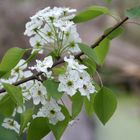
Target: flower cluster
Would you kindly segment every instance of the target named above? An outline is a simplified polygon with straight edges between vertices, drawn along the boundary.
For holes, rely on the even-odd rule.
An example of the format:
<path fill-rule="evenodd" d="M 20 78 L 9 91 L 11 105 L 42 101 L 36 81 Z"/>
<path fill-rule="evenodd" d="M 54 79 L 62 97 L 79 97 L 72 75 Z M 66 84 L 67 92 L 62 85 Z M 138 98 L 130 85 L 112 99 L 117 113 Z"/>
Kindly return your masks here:
<path fill-rule="evenodd" d="M 71 55 L 69 58 L 65 57 L 64 60 L 64 61 L 68 63 L 67 70 L 65 74 L 63 74 L 59 75 L 59 78 L 58 78 L 60 82 L 58 89 L 60 91 L 62 91 L 71 96 L 72 96 L 78 92 L 78 91 L 80 92 L 82 96 L 87 96 L 87 97 L 90 101 L 90 94 L 92 94 L 96 92 L 94 85 L 93 86 L 92 81 L 89 74 L 87 73 L 85 69 L 88 67 L 84 66 L 86 65 L 80 64 L 75 60 L 74 56 Z"/>
<path fill-rule="evenodd" d="M 37 79 L 26 82 L 20 85 L 20 89 L 21 88 L 24 101 L 24 105 L 22 106 L 17 106 L 14 110 L 12 116 L 12 118 L 5 118 L 2 125 L 4 127 L 13 130 L 18 133 L 20 128 L 19 124 L 13 119 L 16 115 L 16 113 L 22 113 L 26 110 L 26 106 L 25 106 L 27 102 L 32 101 L 34 106 L 38 106 L 39 110 L 39 111 L 36 116 L 33 113 L 33 118 L 36 117 L 47 117 L 49 121 L 51 124 L 55 124 L 59 121 L 60 121 L 64 120 L 65 116 L 61 113 L 61 107 L 55 102 L 51 100 L 51 101 L 48 100 L 46 87 L 39 81 Z M 3 88 L 2 83 L 7 83 L 11 84 L 28 77 L 31 76 L 32 76 L 32 72 L 30 70 L 26 70 L 27 66 L 26 61 L 22 59 L 12 71 L 10 77 L 7 79 L 1 79 L 1 88 Z M 46 77 L 50 77 L 52 73 L 52 72 L 47 69 L 50 68 L 51 68 L 53 64 L 53 61 L 51 56 L 47 56 L 43 61 L 38 60 L 36 61 L 37 63 L 36 65 L 30 68 L 31 69 L 40 72 L 44 73 Z M 1 95 L 1 99 L 7 94 L 7 93 Z"/>
<path fill-rule="evenodd" d="M 0 88 L 3 88 L 3 83 L 7 83 L 12 84 L 18 81 L 31 76 L 32 78 L 26 82 L 22 82 L 19 86 L 22 93 L 23 101 L 23 105 L 19 106 L 16 104 L 10 119 L 10 117 L 4 119 L 2 126 L 9 129 L 13 130 L 19 134 L 20 128 L 20 123 L 15 121 L 14 118 L 16 118 L 16 113 L 21 114 L 25 112 L 29 107 L 29 106 L 33 108 L 33 112 L 31 115 L 31 119 L 26 125 L 25 130 L 29 127 L 32 122 L 31 120 L 42 117 L 46 118 L 50 124 L 55 125 L 60 121 L 64 121 L 64 124 L 70 124 L 71 126 L 74 121 L 62 99 L 63 94 L 69 97 L 74 95 L 78 93 L 83 98 L 88 98 L 90 101 L 90 95 L 95 93 L 96 91 L 93 80 L 87 70 L 88 67 L 79 62 L 78 59 L 75 59 L 74 54 L 80 52 L 78 44 L 81 40 L 77 31 L 76 26 L 72 20 L 75 15 L 76 10 L 67 8 L 58 8 L 56 7 L 52 8 L 48 7 L 40 11 L 30 18 L 31 20 L 26 25 L 26 29 L 24 34 L 30 38 L 30 43 L 32 47 L 33 51 L 31 53 L 35 51 L 39 53 L 46 52 L 43 50 L 48 50 L 47 55 L 43 60 L 36 60 L 36 65 L 29 67 L 27 65 L 27 61 L 21 59 L 17 65 L 11 71 L 10 76 L 6 79 L 0 79 Z M 58 65 L 59 70 L 57 74 L 53 71 L 56 63 L 54 61 L 61 57 L 64 57 L 64 62 L 62 58 L 61 60 L 65 63 L 62 65 Z M 8 91 L 0 97 L 1 101 L 5 95 L 8 95 Z M 69 120 L 64 120 L 67 119 L 65 115 L 68 111 Z M 50 87 L 45 85 L 49 81 Z M 60 71 L 63 66 L 65 70 Z M 34 72 L 38 73 L 33 75 Z"/>
<path fill-rule="evenodd" d="M 75 9 L 63 8 L 59 8 L 55 7 L 51 9 L 52 8 L 48 7 L 36 13 L 35 15 L 30 18 L 31 20 L 26 25 L 26 29 L 24 33 L 24 35 L 26 35 L 30 37 L 30 43 L 33 48 L 33 52 L 35 50 L 39 50 L 41 54 L 45 48 L 46 49 L 50 51 L 54 51 L 55 49 L 56 55 L 59 55 L 65 52 L 69 52 L 76 53 L 80 51 L 80 50 L 77 43 L 80 42 L 81 42 L 81 40 L 78 33 L 77 32 L 76 26 L 72 20 L 72 19 L 75 15 L 76 10 Z"/>
<path fill-rule="evenodd" d="M 34 115 L 34 118 L 39 117 L 47 117 L 48 118 L 50 123 L 54 125 L 59 121 L 61 121 L 65 119 L 65 117 L 61 112 L 61 107 L 59 106 L 58 105 L 55 100 L 51 99 L 50 101 L 46 102 L 44 106 L 41 108 L 40 109 L 37 114 L 38 115 Z"/>
<path fill-rule="evenodd" d="M 49 71 L 49 67 L 50 69 L 53 65 L 53 60 L 51 56 L 46 57 L 43 61 L 43 62 L 39 60 L 36 60 L 36 62 L 37 64 L 29 69 L 33 70 L 37 70 L 36 71 L 44 73 L 47 77 L 48 78 L 50 78 L 52 73 L 53 72 Z"/>

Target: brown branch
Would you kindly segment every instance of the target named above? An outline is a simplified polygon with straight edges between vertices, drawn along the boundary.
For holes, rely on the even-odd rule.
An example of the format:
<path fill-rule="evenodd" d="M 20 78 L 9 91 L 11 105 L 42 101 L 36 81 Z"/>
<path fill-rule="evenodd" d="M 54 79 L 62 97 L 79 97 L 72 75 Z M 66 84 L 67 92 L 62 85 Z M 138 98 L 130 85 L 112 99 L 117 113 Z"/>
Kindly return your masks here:
<path fill-rule="evenodd" d="M 92 45 L 91 44 L 91 48 L 95 48 L 96 47 L 107 37 L 114 31 L 122 25 L 124 24 L 122 23 L 124 23 L 130 18 L 127 17 L 125 18 L 120 22 L 115 25 L 109 32 L 105 33 Z M 31 80 L 35 80 L 36 78 L 37 77 L 43 74 L 44 73 L 40 72 L 38 73 L 33 75 L 29 77 L 19 81 L 13 84 L 13 85 L 17 86 Z M 54 63 L 52 67 L 54 67 L 64 62 L 64 60 L 65 59 L 61 58 L 59 60 Z M 79 58 L 80 56 L 84 54 L 85 53 L 80 52 L 82 53 L 77 53 L 79 54 L 75 55 L 75 58 Z M 6 89 L 1 89 L 0 92 L 0 94 L 6 91 L 4 90 Z"/>

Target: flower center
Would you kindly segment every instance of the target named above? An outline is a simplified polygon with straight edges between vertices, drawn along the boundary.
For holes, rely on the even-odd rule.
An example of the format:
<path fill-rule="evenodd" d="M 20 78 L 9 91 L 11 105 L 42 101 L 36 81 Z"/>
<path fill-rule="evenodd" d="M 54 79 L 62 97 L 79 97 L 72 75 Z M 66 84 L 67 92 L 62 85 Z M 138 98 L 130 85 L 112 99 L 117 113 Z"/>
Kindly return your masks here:
<path fill-rule="evenodd" d="M 68 81 L 67 84 L 68 86 L 72 86 L 73 84 L 73 82 L 72 81 Z"/>
<path fill-rule="evenodd" d="M 82 80 L 83 78 L 81 75 L 80 79 Z"/>
<path fill-rule="evenodd" d="M 15 71 L 17 74 L 19 72 L 19 68 L 16 68 Z"/>
<path fill-rule="evenodd" d="M 46 34 L 50 37 L 53 35 L 51 34 L 53 33 L 49 32 Z"/>
<path fill-rule="evenodd" d="M 71 42 L 70 45 L 71 48 L 74 48 L 75 47 L 75 43 L 73 42 Z"/>
<path fill-rule="evenodd" d="M 37 47 L 40 47 L 41 46 L 40 42 L 37 41 L 36 44 Z"/>
<path fill-rule="evenodd" d="M 66 36 L 69 37 L 70 33 L 68 32 L 66 32 Z"/>
<path fill-rule="evenodd" d="M 85 86 L 84 84 L 83 87 L 86 91 L 87 87 L 86 84 Z"/>
<path fill-rule="evenodd" d="M 40 96 L 41 95 L 41 91 L 38 91 L 38 95 Z"/>
<path fill-rule="evenodd" d="M 12 126 L 14 126 L 14 122 L 13 121 L 9 121 L 9 125 Z"/>
<path fill-rule="evenodd" d="M 55 17 L 50 16 L 49 18 L 53 23 L 54 18 Z"/>
<path fill-rule="evenodd" d="M 52 114 L 55 114 L 55 111 L 54 110 L 50 110 L 51 115 Z"/>

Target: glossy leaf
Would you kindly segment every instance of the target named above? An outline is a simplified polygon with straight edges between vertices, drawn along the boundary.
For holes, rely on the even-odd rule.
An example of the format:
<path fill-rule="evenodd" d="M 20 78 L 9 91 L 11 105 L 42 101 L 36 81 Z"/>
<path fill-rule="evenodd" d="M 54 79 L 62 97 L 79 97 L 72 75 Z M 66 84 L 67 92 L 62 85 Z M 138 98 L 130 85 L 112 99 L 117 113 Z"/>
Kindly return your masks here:
<path fill-rule="evenodd" d="M 62 67 L 54 67 L 52 70 L 55 75 L 64 74 L 66 71 L 66 67 L 64 66 L 60 66 Z"/>
<path fill-rule="evenodd" d="M 117 37 L 122 34 L 124 30 L 122 29 L 124 28 L 120 27 L 118 28 L 111 33 L 106 37 L 110 40 L 111 40 Z M 113 27 L 109 28 L 105 31 L 105 34 L 111 31 Z"/>
<path fill-rule="evenodd" d="M 91 94 L 90 99 L 89 101 L 86 96 L 84 99 L 84 105 L 86 113 L 88 116 L 92 116 L 94 111 L 94 105 L 93 107 L 94 103 L 95 94 Z"/>
<path fill-rule="evenodd" d="M 23 56 L 25 52 L 25 50 L 20 48 L 15 48 L 17 47 L 13 48 L 12 48 L 8 50 L 2 59 L 2 60 L 0 64 L 0 77 L 4 76 L 4 75 L 12 70 L 17 64 Z"/>
<path fill-rule="evenodd" d="M 98 60 L 96 55 L 92 48 L 91 48 L 88 46 L 84 44 L 80 43 L 78 43 L 79 47 L 83 53 L 89 57 L 92 61 L 97 63 L 98 65 Z"/>
<path fill-rule="evenodd" d="M 28 63 L 34 59 L 37 55 L 39 51 L 37 50 L 33 52 L 28 58 L 25 63 Z"/>
<path fill-rule="evenodd" d="M 109 48 L 110 40 L 106 38 L 106 39 L 103 40 L 99 45 L 99 46 L 94 49 L 96 55 L 98 59 L 100 65 L 101 63 L 101 66 L 104 62 L 107 54 L 109 50 Z"/>
<path fill-rule="evenodd" d="M 50 132 L 50 129 L 47 121 L 46 118 L 45 118 L 39 117 L 41 118 L 35 118 L 31 123 L 28 129 L 27 136 L 27 140 L 40 140 Z"/>
<path fill-rule="evenodd" d="M 93 75 L 95 73 L 96 69 L 96 63 L 91 60 L 92 59 L 86 58 L 84 59 L 83 60 L 83 64 L 88 67 L 86 70 L 89 74 Z"/>
<path fill-rule="evenodd" d="M 58 85 L 60 84 L 51 79 L 49 79 L 43 82 L 44 87 L 45 86 L 47 90 L 47 94 L 49 98 L 52 97 L 57 100 L 59 100 L 63 95 L 63 93 L 58 91 Z"/>
<path fill-rule="evenodd" d="M 72 95 L 71 101 L 72 99 L 72 117 L 73 119 L 78 116 L 82 109 L 84 98 L 85 97 L 81 96 L 79 92 L 77 93 L 73 96 Z"/>
<path fill-rule="evenodd" d="M 103 87 L 96 95 L 94 101 L 94 108 L 97 115 L 101 122 L 105 125 L 110 118 L 111 118 L 115 111 L 117 106 L 117 102 L 116 97 L 112 92 L 110 89 Z"/>
<path fill-rule="evenodd" d="M 20 123 L 20 134 L 21 134 L 27 125 L 28 123 L 32 118 L 33 113 L 33 109 L 28 109 L 23 113 L 21 114 Z"/>
<path fill-rule="evenodd" d="M 79 13 L 74 17 L 73 21 L 76 23 L 84 22 L 94 19 L 99 16 L 105 14 L 109 13 L 109 11 L 106 7 L 96 6 L 92 6 L 83 11 Z"/>
<path fill-rule="evenodd" d="M 16 106 L 22 106 L 23 104 L 23 99 L 22 92 L 20 88 L 13 85 L 7 84 L 8 83 L 3 83 L 3 85 L 5 89 L 10 96 L 13 101 L 18 105 Z"/>
<path fill-rule="evenodd" d="M 125 16 L 129 17 L 127 18 L 131 18 L 131 19 L 140 17 L 140 6 L 139 6 L 137 7 L 136 7 L 129 9 L 125 12 Z"/>
<path fill-rule="evenodd" d="M 14 110 L 16 106 L 16 105 L 13 100 L 12 100 L 8 94 L 4 96 L 0 101 L 0 114 L 4 115 L 4 116 L 8 117 L 12 115 Z"/>

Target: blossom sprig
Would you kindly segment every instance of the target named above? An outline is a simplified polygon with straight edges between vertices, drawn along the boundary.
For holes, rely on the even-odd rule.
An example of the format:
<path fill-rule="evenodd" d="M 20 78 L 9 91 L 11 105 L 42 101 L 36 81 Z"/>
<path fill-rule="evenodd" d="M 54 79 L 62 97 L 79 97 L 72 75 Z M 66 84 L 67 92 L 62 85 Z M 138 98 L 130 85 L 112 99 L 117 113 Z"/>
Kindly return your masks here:
<path fill-rule="evenodd" d="M 14 131 L 19 134 L 26 133 L 29 140 L 34 139 L 34 133 L 43 131 L 47 134 L 52 131 L 57 140 L 60 138 L 67 126 L 72 124 L 81 111 L 83 104 L 88 115 L 93 113 L 94 110 L 104 125 L 112 115 L 116 107 L 116 100 L 111 91 L 103 87 L 99 87 L 93 79 L 94 68 L 94 63 L 97 61 L 95 52 L 91 49 L 97 46 L 106 38 L 123 24 L 129 18 L 126 18 L 112 28 L 109 32 L 105 32 L 90 48 L 81 48 L 80 44 L 82 41 L 77 31 L 77 27 L 75 23 L 77 17 L 75 13 L 75 9 L 56 7 L 52 8 L 48 7 L 42 10 L 41 10 L 31 17 L 29 22 L 26 24 L 26 28 L 24 34 L 29 37 L 29 41 L 32 48 L 31 55 L 27 61 L 22 59 L 8 70 L 8 74 L 4 75 L 0 81 L 0 85 L 1 91 L 5 93 L 1 95 L 0 100 L 3 104 L 0 104 L 0 114 L 1 112 L 1 108 L 8 103 L 11 105 L 9 111 L 2 109 L 2 113 L 6 116 L 2 124 L 3 127 Z M 45 57 L 37 60 L 35 65 L 29 67 L 27 64 L 30 59 L 34 58 L 36 52 L 43 53 Z M 92 7 L 87 9 L 87 13 L 83 12 L 82 14 L 87 14 L 91 10 L 96 11 L 103 14 L 107 10 L 102 7 Z M 71 103 L 72 109 L 67 108 L 67 105 L 62 101 L 63 96 L 67 96 Z M 79 56 L 83 55 L 90 60 L 89 63 L 85 63 Z M 83 17 L 80 14 L 81 20 L 89 20 L 92 16 Z M 102 115 L 109 108 L 109 116 Z M 44 137 L 44 134 L 38 133 L 39 135 L 38 140 Z M 20 113 L 20 120 L 16 121 L 16 115 Z M 93 72 L 88 72 L 90 66 Z M 108 106 L 108 100 L 112 104 Z M 99 16 L 99 14 L 94 14 L 94 16 Z M 103 112 L 101 111 L 103 106 Z"/>
<path fill-rule="evenodd" d="M 75 15 L 76 9 L 63 8 L 59 8 L 55 7 L 51 9 L 52 8 L 48 7 L 38 12 L 33 16 L 29 19 L 32 19 L 26 25 L 26 29 L 24 33 L 26 35 L 29 37 L 30 37 L 30 43 L 33 48 L 33 52 L 35 50 L 40 50 L 40 53 L 43 53 L 43 50 L 51 51 L 55 51 L 55 55 L 58 56 L 59 56 L 66 52 L 70 52 L 75 53 L 80 52 L 80 50 L 77 43 L 81 42 L 81 40 L 77 31 L 76 26 L 72 20 L 71 20 Z"/>

